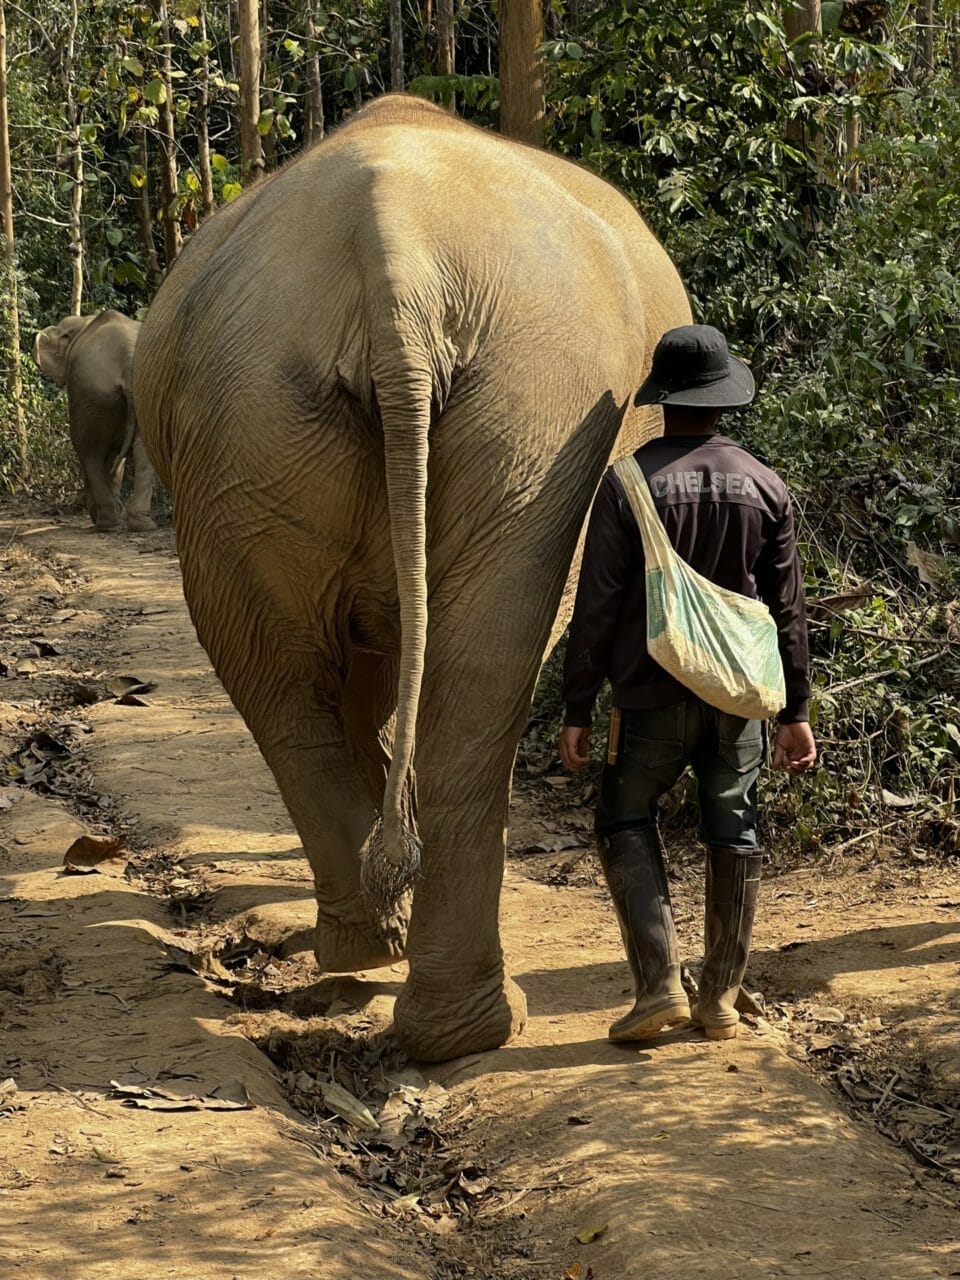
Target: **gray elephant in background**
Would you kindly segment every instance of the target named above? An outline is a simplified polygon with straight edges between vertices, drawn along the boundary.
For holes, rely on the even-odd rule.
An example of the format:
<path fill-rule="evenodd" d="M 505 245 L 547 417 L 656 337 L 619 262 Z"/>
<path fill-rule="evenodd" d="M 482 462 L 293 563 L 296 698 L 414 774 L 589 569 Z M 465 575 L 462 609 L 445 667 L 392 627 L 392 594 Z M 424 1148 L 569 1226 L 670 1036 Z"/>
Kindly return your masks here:
<path fill-rule="evenodd" d="M 140 324 L 113 309 L 94 316 L 69 316 L 36 334 L 34 355 L 41 372 L 67 391 L 71 440 L 84 472 L 86 505 L 97 530 L 104 531 L 119 527 L 124 517 L 119 495 L 125 460 L 132 455 L 134 470 L 133 492 L 125 513 L 126 527 L 133 532 L 156 528 L 151 513 L 155 473 L 137 432 L 132 395 L 132 366 Z"/>

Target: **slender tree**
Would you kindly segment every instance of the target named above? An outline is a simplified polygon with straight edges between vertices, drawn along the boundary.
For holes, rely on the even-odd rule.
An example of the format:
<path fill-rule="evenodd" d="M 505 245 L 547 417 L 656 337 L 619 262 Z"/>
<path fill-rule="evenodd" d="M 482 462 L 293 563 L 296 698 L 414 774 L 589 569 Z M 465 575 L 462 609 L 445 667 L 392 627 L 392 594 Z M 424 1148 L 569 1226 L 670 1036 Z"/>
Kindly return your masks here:
<path fill-rule="evenodd" d="M 531 144 L 538 144 L 541 140 L 545 106 L 543 65 L 538 50 L 543 41 L 542 0 L 501 0 L 499 10 L 500 130 L 506 135 Z"/>
<path fill-rule="evenodd" d="M 787 39 L 790 44 L 806 35 L 819 35 L 822 30 L 821 5 L 820 0 L 786 0 L 784 12 L 784 27 Z M 803 120 L 795 117 L 786 122 L 786 140 L 795 148 L 805 150 L 809 147 Z M 803 63 L 815 65 L 815 56 L 811 48 L 794 55 L 794 67 Z M 798 97 L 802 91 L 802 84 L 796 86 Z"/>
<path fill-rule="evenodd" d="M 261 100 L 259 107 L 262 115 L 262 97 L 267 92 L 266 102 L 271 102 L 270 94 L 280 87 L 274 83 L 273 70 L 270 65 L 269 48 L 269 37 L 270 33 L 268 7 L 268 0 L 262 0 L 260 18 L 260 58 Z M 277 133 L 273 119 L 262 128 L 258 117 L 258 128 L 263 157 L 263 169 L 269 172 L 277 167 Z M 267 76 L 271 77 L 269 85 L 263 82 Z"/>
<path fill-rule="evenodd" d="M 402 92 L 405 86 L 402 0 L 389 0 L 390 60 L 390 87 L 392 92 Z"/>
<path fill-rule="evenodd" d="M 214 194 L 209 133 L 210 81 L 210 60 L 207 48 L 208 41 L 205 3 L 198 4 L 198 18 L 201 43 L 204 50 L 199 63 L 199 88 L 197 108 L 198 163 L 200 183 L 200 207 L 202 216 L 210 215 L 214 206 Z"/>
<path fill-rule="evenodd" d="M 13 208 L 13 189 L 9 129 L 7 81 L 7 45 L 5 4 L 0 0 L 0 202 L 2 206 L 3 234 L 3 257 L 6 278 L 4 282 L 7 306 L 7 335 L 9 366 L 9 387 L 14 406 L 14 422 L 21 479 L 27 479 L 29 467 L 20 360 L 20 327 Z"/>
<path fill-rule="evenodd" d="M 68 129 L 70 161 L 69 175 L 72 182 L 68 220 L 69 230 L 69 250 L 71 269 L 70 314 L 80 315 L 84 282 L 84 245 L 82 219 L 84 188 L 84 162 L 82 138 L 80 129 L 82 112 L 76 97 L 74 68 L 79 17 L 78 0 L 71 0 L 70 13 L 63 46 L 60 68 L 65 117 Z"/>
<path fill-rule="evenodd" d="M 314 0 L 308 0 L 308 8 L 305 17 L 305 28 L 310 46 L 306 63 L 307 91 L 305 118 L 304 139 L 307 146 L 322 139 L 325 131 L 325 119 L 318 37 L 319 33 L 313 8 Z"/>
<path fill-rule="evenodd" d="M 154 0 L 154 14 L 159 26 L 160 44 L 158 61 L 160 86 L 153 94 L 158 101 L 161 150 L 161 221 L 163 229 L 165 265 L 168 270 L 179 254 L 182 243 L 178 206 L 179 182 L 173 96 L 171 37 L 167 0 Z"/>
<path fill-rule="evenodd" d="M 456 20 L 455 15 L 454 0 L 437 0 L 436 7 L 437 43 L 437 71 L 440 76 L 455 75 Z"/>
<path fill-rule="evenodd" d="M 263 174 L 264 163 L 259 130 L 260 109 L 260 45 L 258 0 L 238 0 L 241 168 L 244 183 L 252 184 Z"/>
<path fill-rule="evenodd" d="M 934 68 L 936 13 L 934 0 L 917 0 L 915 7 L 916 42 L 914 58 L 915 76 L 921 83 L 930 77 Z"/>
<path fill-rule="evenodd" d="M 136 180 L 131 182 L 136 191 L 137 230 L 150 283 L 153 289 L 158 288 L 162 280 L 162 270 L 157 253 L 153 231 L 153 216 L 151 207 L 149 181 L 150 164 L 146 131 L 142 124 L 138 130 L 138 164 L 136 168 Z"/>

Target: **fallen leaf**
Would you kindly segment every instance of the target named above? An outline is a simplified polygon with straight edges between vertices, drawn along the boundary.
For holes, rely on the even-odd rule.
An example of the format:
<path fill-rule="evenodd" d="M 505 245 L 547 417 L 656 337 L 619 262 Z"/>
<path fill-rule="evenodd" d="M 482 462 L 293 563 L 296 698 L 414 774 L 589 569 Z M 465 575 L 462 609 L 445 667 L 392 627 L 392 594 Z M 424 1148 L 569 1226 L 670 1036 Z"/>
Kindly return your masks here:
<path fill-rule="evenodd" d="M 120 1158 L 101 1148 L 93 1147 L 93 1154 L 100 1163 L 111 1165 L 121 1165 L 123 1162 Z"/>
<path fill-rule="evenodd" d="M 906 557 L 908 564 L 915 568 L 920 579 L 925 585 L 936 587 L 949 576 L 950 568 L 948 560 L 939 554 L 922 550 L 915 542 L 910 541 L 906 545 Z"/>
<path fill-rule="evenodd" d="M 181 1095 L 155 1084 L 146 1086 L 110 1080 L 112 1096 L 122 1099 L 122 1105 L 154 1111 L 231 1110 L 251 1109 L 253 1105 L 242 1082 L 233 1081 L 215 1088 L 205 1095 L 185 1093 Z"/>
<path fill-rule="evenodd" d="M 586 1228 L 576 1234 L 575 1238 L 582 1244 L 588 1244 L 600 1238 L 609 1228 L 609 1222 Z"/>
<path fill-rule="evenodd" d="M 45 638 L 39 637 L 31 639 L 30 643 L 36 648 L 38 656 L 42 657 L 51 656 L 58 656 L 62 655 L 63 651 L 56 643 Z"/>
<path fill-rule="evenodd" d="M 491 1181 L 487 1176 L 470 1177 L 465 1171 L 460 1173 L 456 1185 L 469 1196 L 478 1197 L 490 1189 Z"/>
<path fill-rule="evenodd" d="M 84 835 L 76 839 L 67 850 L 63 862 L 63 868 L 65 873 L 84 874 L 98 873 L 118 877 L 123 877 L 127 866 L 127 858 L 116 856 L 125 844 L 125 837 L 118 836 Z"/>
<path fill-rule="evenodd" d="M 820 1023 L 831 1024 L 842 1024 L 845 1020 L 845 1014 L 839 1009 L 834 1007 L 814 1006 L 809 1009 L 809 1014 L 812 1019 Z"/>
<path fill-rule="evenodd" d="M 859 608 L 873 596 L 875 589 L 872 583 L 866 583 L 848 591 L 832 595 L 821 597 L 817 600 L 809 601 L 807 607 L 809 615 L 814 618 L 828 619 L 854 609 Z"/>
<path fill-rule="evenodd" d="M 887 807 L 904 809 L 914 807 L 918 802 L 918 797 L 914 796 L 908 797 L 899 796 L 885 789 L 881 789 L 881 799 L 883 804 Z"/>
<path fill-rule="evenodd" d="M 567 1116 L 567 1124 L 574 1126 L 584 1126 L 593 1123 L 593 1117 L 582 1113 L 575 1113 Z"/>
<path fill-rule="evenodd" d="M 156 688 L 155 684 L 145 681 L 140 677 L 126 675 L 112 678 L 107 683 L 107 687 L 114 697 L 119 698 L 126 694 L 133 692 L 147 692 L 152 691 Z"/>
<path fill-rule="evenodd" d="M 575 1263 L 570 1267 L 565 1269 L 563 1273 L 563 1280 L 580 1280 L 582 1273 L 582 1269 L 580 1263 Z"/>
<path fill-rule="evenodd" d="M 366 1106 L 346 1090 L 332 1081 L 322 1081 L 319 1086 L 324 1102 L 328 1108 L 341 1118 L 358 1128 L 375 1132 L 379 1131 L 380 1125 Z"/>
<path fill-rule="evenodd" d="M 391 1209 L 402 1212 L 418 1208 L 421 1197 L 421 1193 L 411 1193 L 398 1197 L 392 1200 L 390 1204 Z"/>

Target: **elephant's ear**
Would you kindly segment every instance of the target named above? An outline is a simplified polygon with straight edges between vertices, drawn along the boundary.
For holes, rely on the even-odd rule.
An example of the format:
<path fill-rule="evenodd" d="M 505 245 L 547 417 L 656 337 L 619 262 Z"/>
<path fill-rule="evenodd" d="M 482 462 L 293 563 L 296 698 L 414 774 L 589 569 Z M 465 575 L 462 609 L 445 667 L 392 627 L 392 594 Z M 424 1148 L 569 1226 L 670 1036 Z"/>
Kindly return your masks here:
<path fill-rule="evenodd" d="M 77 336 L 85 330 L 95 317 L 69 316 L 60 322 L 37 333 L 34 348 L 35 360 L 42 372 L 59 386 L 64 386 L 66 378 L 66 368 L 67 356 L 71 345 Z"/>
<path fill-rule="evenodd" d="M 42 372 L 60 387 L 64 386 L 66 371 L 66 356 L 73 336 L 61 333 L 60 326 L 51 326 L 37 333 L 34 346 L 34 354 L 36 362 Z"/>

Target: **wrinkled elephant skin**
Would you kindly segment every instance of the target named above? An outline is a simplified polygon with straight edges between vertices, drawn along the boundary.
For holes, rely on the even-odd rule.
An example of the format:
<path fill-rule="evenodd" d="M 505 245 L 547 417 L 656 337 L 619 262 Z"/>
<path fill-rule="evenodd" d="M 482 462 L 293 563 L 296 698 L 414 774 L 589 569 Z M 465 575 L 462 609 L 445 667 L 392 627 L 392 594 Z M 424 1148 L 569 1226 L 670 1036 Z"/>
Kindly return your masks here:
<path fill-rule="evenodd" d="M 133 385 L 145 444 L 173 496 L 185 591 L 201 641 L 278 781 L 313 870 L 318 906 L 315 952 L 324 970 L 388 964 L 406 952 L 411 972 L 396 1007 L 397 1032 L 413 1057 L 438 1060 L 500 1045 L 525 1021 L 524 996 L 505 976 L 498 922 L 511 770 L 543 656 L 569 614 L 571 577 L 591 496 L 612 453 L 633 448 L 659 428 L 658 413 L 632 409 L 632 397 L 662 331 L 689 320 L 688 302 L 674 267 L 633 207 L 607 184 L 566 161 L 474 128 L 419 99 L 391 96 L 377 100 L 316 148 L 218 213 L 192 240 L 157 294 L 137 347 Z M 360 868 L 401 864 L 417 844 L 423 852 L 412 892 L 391 903 L 363 891 Z"/>
<path fill-rule="evenodd" d="M 133 356 L 141 324 L 110 309 L 94 317 L 69 316 L 36 334 L 34 356 L 42 372 L 67 390 L 71 439 L 84 475 L 86 504 L 97 530 L 105 531 L 121 526 L 124 516 L 118 496 L 126 459 L 132 455 L 134 467 L 133 492 L 124 517 L 130 531 L 155 528 L 151 513 L 155 472 L 137 433 L 132 394 Z"/>

